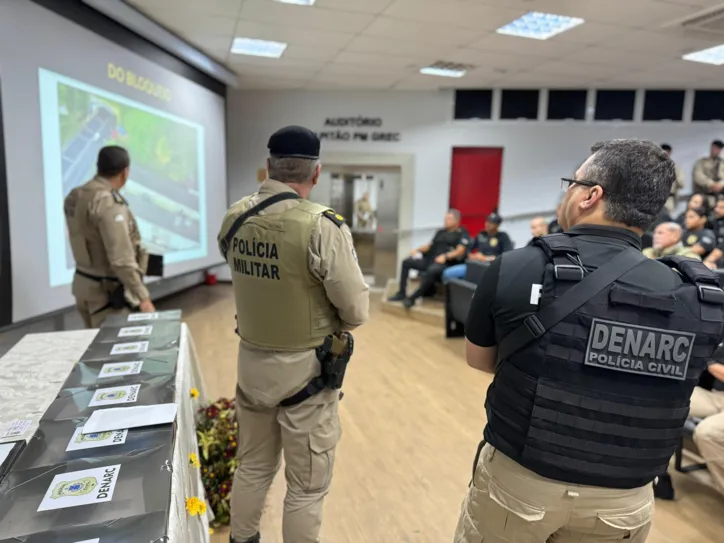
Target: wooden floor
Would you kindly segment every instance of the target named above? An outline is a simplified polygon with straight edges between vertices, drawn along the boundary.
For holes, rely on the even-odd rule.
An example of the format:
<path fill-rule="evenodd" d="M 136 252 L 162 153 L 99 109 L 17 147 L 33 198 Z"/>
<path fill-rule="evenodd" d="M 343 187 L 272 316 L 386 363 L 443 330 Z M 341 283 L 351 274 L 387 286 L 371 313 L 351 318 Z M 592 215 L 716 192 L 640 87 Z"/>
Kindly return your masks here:
<path fill-rule="evenodd" d="M 339 447 L 332 490 L 326 502 L 322 541 L 337 543 L 451 543 L 460 505 L 470 477 L 472 460 L 484 423 L 484 397 L 490 378 L 466 366 L 460 340 L 444 340 L 442 329 L 401 316 L 380 312 L 377 299 L 372 304 L 371 320 L 355 334 L 355 354 L 345 386 L 345 395 L 340 407 L 344 435 Z M 236 375 L 236 343 L 233 302 L 228 284 L 198 288 L 161 304 L 182 307 L 198 348 L 210 398 L 233 395 Z M 722 543 L 724 539 L 724 498 L 690 476 L 675 474 L 676 502 L 657 502 L 656 522 L 648 543 Z M 261 528 L 264 543 L 282 543 L 280 523 L 285 482 L 280 474 L 273 487 Z M 211 539 L 215 543 L 228 542 L 228 535 L 219 532 Z"/>

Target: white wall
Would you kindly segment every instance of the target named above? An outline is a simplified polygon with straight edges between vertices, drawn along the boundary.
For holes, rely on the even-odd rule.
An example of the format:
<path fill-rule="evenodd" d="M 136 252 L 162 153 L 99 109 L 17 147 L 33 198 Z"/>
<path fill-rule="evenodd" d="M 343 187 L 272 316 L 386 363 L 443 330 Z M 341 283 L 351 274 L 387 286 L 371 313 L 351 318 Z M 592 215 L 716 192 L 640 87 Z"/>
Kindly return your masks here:
<path fill-rule="evenodd" d="M 322 152 L 347 153 L 412 153 L 415 158 L 412 216 L 399 228 L 414 230 L 408 241 L 410 245 L 424 243 L 441 222 L 448 205 L 452 148 L 456 146 L 504 147 L 500 207 L 503 217 L 554 210 L 560 197 L 560 177 L 571 176 L 587 156 L 589 148 L 595 141 L 632 137 L 670 143 L 674 149 L 674 158 L 684 171 L 689 185 L 693 163 L 698 157 L 707 154 L 711 140 L 724 137 L 724 123 L 620 123 L 509 121 L 453 121 L 454 92 L 450 91 L 434 92 L 369 92 L 231 91 L 228 98 L 229 197 L 232 202 L 257 189 L 256 170 L 264 166 L 267 152 L 266 145 L 269 135 L 282 126 L 298 123 L 316 131 L 333 130 L 324 127 L 325 119 L 332 117 L 373 117 L 383 119 L 382 131 L 401 132 L 401 140 L 397 142 L 322 141 Z M 519 247 L 527 243 L 529 236 L 527 219 L 507 221 L 504 226 Z"/>

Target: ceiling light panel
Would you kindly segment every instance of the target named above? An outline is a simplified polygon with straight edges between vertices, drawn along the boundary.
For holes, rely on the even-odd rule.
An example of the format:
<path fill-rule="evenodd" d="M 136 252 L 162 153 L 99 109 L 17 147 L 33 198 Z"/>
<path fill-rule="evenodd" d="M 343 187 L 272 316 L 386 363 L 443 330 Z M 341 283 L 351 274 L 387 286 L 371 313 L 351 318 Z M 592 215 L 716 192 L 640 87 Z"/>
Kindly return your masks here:
<path fill-rule="evenodd" d="M 500 34 L 540 40 L 546 40 L 556 35 L 571 29 L 585 22 L 583 19 L 579 18 L 536 12 L 529 12 L 516 20 L 498 29 L 496 32 Z"/>
<path fill-rule="evenodd" d="M 252 56 L 271 58 L 280 58 L 288 46 L 286 43 L 255 39 L 245 38 L 235 38 L 231 48 L 231 53 Z"/>
<path fill-rule="evenodd" d="M 721 45 L 687 54 L 682 57 L 685 60 L 715 65 L 719 66 L 724 65 L 724 45 Z"/>
<path fill-rule="evenodd" d="M 274 0 L 280 3 L 290 4 L 304 6 L 313 6 L 316 0 Z"/>
<path fill-rule="evenodd" d="M 420 74 L 429 75 L 443 77 L 447 77 L 458 78 L 462 77 L 466 74 L 466 70 L 458 70 L 441 68 L 429 67 L 425 67 L 420 70 Z"/>

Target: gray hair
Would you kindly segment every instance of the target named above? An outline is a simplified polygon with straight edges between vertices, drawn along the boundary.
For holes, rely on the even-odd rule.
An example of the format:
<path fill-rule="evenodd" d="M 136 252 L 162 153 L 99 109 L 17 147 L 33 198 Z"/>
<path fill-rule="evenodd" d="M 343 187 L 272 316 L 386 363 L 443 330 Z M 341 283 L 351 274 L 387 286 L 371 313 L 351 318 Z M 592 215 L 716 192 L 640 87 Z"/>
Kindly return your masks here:
<path fill-rule="evenodd" d="M 286 183 L 295 183 L 300 184 L 308 182 L 313 178 L 316 167 L 319 165 L 319 160 L 293 157 L 270 157 L 268 167 L 268 175 L 270 179 Z"/>
<path fill-rule="evenodd" d="M 674 163 L 661 147 L 649 141 L 619 139 L 596 143 L 591 149 L 593 156 L 584 167 L 583 180 L 598 184 L 604 189 L 605 199 L 605 216 L 609 220 L 645 230 L 653 223 L 666 202 L 676 178 Z"/>
<path fill-rule="evenodd" d="M 448 210 L 447 214 L 450 214 L 454 216 L 457 222 L 458 221 L 459 222 L 461 218 L 461 214 L 459 210 L 452 208 Z"/>
<path fill-rule="evenodd" d="M 680 240 L 683 233 L 683 228 L 678 223 L 674 222 L 665 222 L 658 225 L 657 228 L 664 227 L 668 230 L 675 233 Z"/>

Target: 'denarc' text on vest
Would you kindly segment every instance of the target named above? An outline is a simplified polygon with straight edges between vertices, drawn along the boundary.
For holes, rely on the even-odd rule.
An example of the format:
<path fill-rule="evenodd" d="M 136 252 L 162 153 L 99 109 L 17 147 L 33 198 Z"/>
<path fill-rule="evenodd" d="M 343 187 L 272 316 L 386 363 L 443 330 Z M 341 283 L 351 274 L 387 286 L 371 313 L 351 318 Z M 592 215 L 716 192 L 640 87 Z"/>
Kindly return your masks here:
<path fill-rule="evenodd" d="M 638 326 L 593 318 L 584 363 L 589 366 L 594 366 L 611 370 L 662 378 L 685 380 L 695 338 L 695 334 L 687 332 Z"/>
<path fill-rule="evenodd" d="M 279 253 L 276 243 L 262 241 L 252 238 L 251 240 L 245 239 L 234 238 L 232 243 L 233 263 L 234 272 L 263 279 L 280 280 L 279 271 L 279 266 L 271 261 L 279 261 Z"/>

